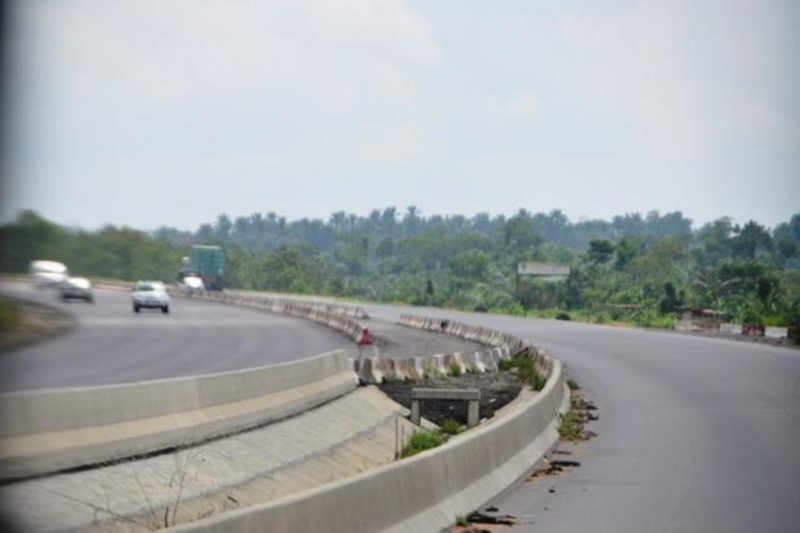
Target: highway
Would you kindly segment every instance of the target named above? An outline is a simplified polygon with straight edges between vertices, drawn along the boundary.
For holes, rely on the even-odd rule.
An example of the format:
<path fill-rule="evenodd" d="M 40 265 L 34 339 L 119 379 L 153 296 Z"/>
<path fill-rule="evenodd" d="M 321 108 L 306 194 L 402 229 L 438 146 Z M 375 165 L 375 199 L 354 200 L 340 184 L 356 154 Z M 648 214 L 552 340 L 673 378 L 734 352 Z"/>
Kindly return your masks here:
<path fill-rule="evenodd" d="M 107 290 L 96 290 L 96 304 L 74 301 L 67 303 L 58 301 L 54 292 L 34 289 L 27 284 L 2 282 L 0 292 L 53 306 L 67 311 L 78 319 L 78 327 L 63 335 L 0 355 L 0 391 L 111 384 L 228 371 L 297 359 L 341 348 L 352 349 L 352 341 L 344 335 L 308 321 L 214 303 L 173 297 L 170 313 L 166 315 L 157 310 L 143 310 L 138 314 L 132 313 L 130 293 Z"/>
<path fill-rule="evenodd" d="M 600 419 L 589 427 L 599 435 L 588 442 L 569 448 L 581 466 L 560 477 L 521 484 L 498 502 L 499 513 L 520 517 L 519 531 L 552 532 L 712 532 L 793 531 L 800 522 L 800 350 L 670 333 L 400 306 L 367 305 L 370 315 L 386 320 L 397 320 L 402 312 L 445 317 L 499 329 L 535 342 L 566 363 L 567 374 L 580 382 L 586 396 L 598 404 Z M 128 294 L 99 290 L 97 305 L 61 304 L 78 318 L 81 326 L 64 336 L 0 356 L 2 390 L 107 383 L 213 372 L 265 364 L 348 345 L 344 337 L 307 322 L 210 303 L 176 300 L 171 315 L 131 313 Z M 53 301 L 52 295 L 36 293 L 34 297 Z M 16 286 L 11 293 L 32 292 Z"/>
<path fill-rule="evenodd" d="M 417 308 L 411 309 L 375 305 L 366 307 L 370 315 L 395 320 L 403 312 L 450 318 L 503 330 L 535 342 L 566 363 L 567 375 L 575 378 L 598 407 L 600 419 L 589 427 L 598 433 L 597 438 L 570 448 L 581 466 L 560 477 L 521 484 L 498 502 L 499 513 L 519 517 L 520 523 L 513 530 L 550 533 L 565 532 L 774 532 L 796 531 L 800 522 L 800 350 L 672 333 Z"/>

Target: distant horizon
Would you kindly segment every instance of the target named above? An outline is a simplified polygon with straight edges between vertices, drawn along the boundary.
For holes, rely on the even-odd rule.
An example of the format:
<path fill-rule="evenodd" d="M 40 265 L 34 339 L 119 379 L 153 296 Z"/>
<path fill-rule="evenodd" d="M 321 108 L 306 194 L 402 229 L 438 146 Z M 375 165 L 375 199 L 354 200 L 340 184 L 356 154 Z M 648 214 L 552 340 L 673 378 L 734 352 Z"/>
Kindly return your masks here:
<path fill-rule="evenodd" d="M 240 217 L 248 217 L 256 213 L 266 215 L 272 212 L 279 218 L 284 218 L 288 224 L 305 219 L 316 220 L 328 223 L 334 213 L 343 212 L 347 215 L 354 215 L 367 219 L 373 210 L 383 211 L 394 206 L 397 211 L 397 221 L 402 220 L 409 206 L 399 206 L 387 205 L 379 208 L 373 208 L 362 213 L 340 209 L 334 210 L 326 216 L 300 216 L 292 217 L 275 210 L 256 211 L 244 214 L 235 214 L 227 212 L 216 213 L 190 227 L 167 224 L 162 224 L 152 227 L 139 226 L 121 222 L 107 222 L 91 226 L 61 221 L 37 209 L 21 208 L 6 220 L 0 221 L 0 226 L 16 221 L 22 212 L 31 211 L 49 221 L 67 228 L 88 231 L 97 231 L 108 226 L 131 229 L 147 233 L 152 233 L 162 228 L 194 232 L 204 224 L 214 224 L 219 216 L 226 215 L 233 221 Z M 789 222 L 794 215 L 800 214 L 800 209 L 783 219 L 771 224 L 766 223 L 754 217 L 739 219 L 729 215 L 725 215 L 700 222 L 681 209 L 670 210 L 648 209 L 649 210 L 618 213 L 609 217 L 595 217 L 585 215 L 573 218 L 569 213 L 562 209 L 536 210 L 520 208 L 508 213 L 492 213 L 483 210 L 470 214 L 458 213 L 428 213 L 417 206 L 417 217 L 428 219 L 435 216 L 450 217 L 461 216 L 469 220 L 480 214 L 486 214 L 492 219 L 503 215 L 506 219 L 519 213 L 520 209 L 526 209 L 531 215 L 542 214 L 546 215 L 558 210 L 564 214 L 570 224 L 594 221 L 613 223 L 613 218 L 639 214 L 645 221 L 649 212 L 655 211 L 661 216 L 672 213 L 680 213 L 685 218 L 691 220 L 691 230 L 695 231 L 712 222 L 728 217 L 734 225 L 741 226 L 752 220 L 771 231 L 781 224 Z"/>

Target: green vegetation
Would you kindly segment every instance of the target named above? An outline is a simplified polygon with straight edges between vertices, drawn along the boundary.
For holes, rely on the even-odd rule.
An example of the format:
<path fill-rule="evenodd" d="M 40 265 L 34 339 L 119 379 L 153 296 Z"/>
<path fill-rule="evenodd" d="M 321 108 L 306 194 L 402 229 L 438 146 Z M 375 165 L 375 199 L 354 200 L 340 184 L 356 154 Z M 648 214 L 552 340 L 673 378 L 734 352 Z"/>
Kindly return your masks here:
<path fill-rule="evenodd" d="M 580 387 L 578 383 L 573 379 L 567 379 L 566 382 L 567 385 L 570 390 L 571 391 L 575 391 L 580 390 Z"/>
<path fill-rule="evenodd" d="M 571 388 L 570 405 L 570 409 L 565 415 L 561 417 L 559 425 L 559 433 L 561 437 L 570 440 L 585 440 L 591 437 L 592 433 L 584 431 L 585 426 L 589 421 L 597 419 L 596 415 L 590 414 L 590 411 L 595 409 L 592 403 L 586 400 L 577 392 L 580 388 L 577 383 L 573 380 L 568 380 L 568 384 Z M 569 385 L 569 381 L 572 381 L 572 385 Z"/>
<path fill-rule="evenodd" d="M 135 230 L 110 226 L 94 232 L 67 229 L 47 221 L 32 212 L 23 212 L 14 223 L 0 227 L 0 242 L 4 246 L 0 255 L 0 272 L 20 273 L 27 272 L 30 262 L 35 259 L 49 259 L 63 262 L 76 274 L 102 278 L 125 280 L 147 279 L 176 280 L 182 256 L 188 254 L 188 247 L 179 247 Z"/>
<path fill-rule="evenodd" d="M 559 433 L 562 438 L 577 440 L 581 438 L 583 434 L 583 430 L 585 422 L 583 418 L 573 410 L 571 410 L 561 418 L 559 429 Z"/>
<path fill-rule="evenodd" d="M 462 367 L 456 362 L 452 362 L 449 366 L 449 375 L 452 377 L 457 377 L 461 376 L 462 372 Z"/>
<path fill-rule="evenodd" d="M 453 419 L 447 419 L 441 424 L 440 428 L 440 432 L 447 435 L 454 435 L 462 433 L 466 428 L 457 421 Z"/>
<path fill-rule="evenodd" d="M 402 452 L 402 457 L 409 457 L 430 449 L 437 447 L 443 444 L 447 441 L 447 436 L 440 432 L 433 432 L 422 430 L 414 433 L 408 443 L 404 448 Z"/>
<path fill-rule="evenodd" d="M 539 391 L 543 389 L 547 380 L 546 376 L 540 373 L 535 364 L 533 359 L 526 354 L 518 354 L 510 359 L 502 360 L 497 364 L 500 371 L 510 371 L 514 368 L 522 380 L 530 385 L 534 390 Z"/>
<path fill-rule="evenodd" d="M 435 365 L 431 364 L 424 369 L 424 373 L 423 378 L 427 380 L 431 380 L 442 379 L 446 377 Z"/>
<path fill-rule="evenodd" d="M 15 222 L 0 227 L 0 272 L 24 272 L 33 258 L 64 261 L 73 272 L 90 276 L 130 280 L 141 278 L 176 279 L 180 260 L 194 243 L 224 246 L 228 259 L 226 286 L 233 288 L 330 295 L 359 299 L 447 307 L 486 312 L 600 322 L 622 322 L 647 327 L 672 327 L 683 308 L 697 307 L 729 312 L 736 321 L 756 324 L 795 326 L 800 325 L 800 214 L 770 230 L 751 220 L 741 226 L 724 217 L 696 229 L 680 212 L 635 214 L 614 217 L 611 221 L 595 220 L 572 222 L 561 212 L 537 213 L 521 210 L 512 216 L 424 216 L 412 205 L 402 214 L 394 206 L 362 216 L 337 211 L 327 221 L 307 219 L 291 221 L 272 213 L 233 218 L 223 215 L 192 232 L 164 227 L 149 233 L 111 226 L 91 232 L 60 227 L 31 212 L 23 212 Z M 565 280 L 551 282 L 516 277 L 516 266 L 522 261 L 539 261 L 569 265 L 572 271 Z"/>
<path fill-rule="evenodd" d="M 448 419 L 443 422 L 438 431 L 430 431 L 422 430 L 414 432 L 408 443 L 402 450 L 402 457 L 409 457 L 429 449 L 437 447 L 445 443 L 450 437 L 464 432 L 466 428 L 457 421 L 452 419 Z"/>
<path fill-rule="evenodd" d="M 20 317 L 18 311 L 12 303 L 5 299 L 0 298 L 0 334 L 6 334 L 16 329 L 20 321 Z"/>

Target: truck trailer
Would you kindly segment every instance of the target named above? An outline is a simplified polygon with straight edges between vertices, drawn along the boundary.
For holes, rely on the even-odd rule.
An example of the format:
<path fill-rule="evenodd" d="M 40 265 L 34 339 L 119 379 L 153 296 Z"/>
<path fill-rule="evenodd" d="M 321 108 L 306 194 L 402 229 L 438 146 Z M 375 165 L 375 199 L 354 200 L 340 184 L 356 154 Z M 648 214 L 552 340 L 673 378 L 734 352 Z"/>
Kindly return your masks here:
<path fill-rule="evenodd" d="M 182 279 L 188 276 L 196 276 L 202 279 L 204 287 L 209 290 L 222 290 L 224 286 L 224 282 L 226 261 L 226 256 L 224 251 L 220 246 L 204 245 L 193 245 L 190 250 L 190 255 L 184 259 L 180 274 L 180 278 Z"/>

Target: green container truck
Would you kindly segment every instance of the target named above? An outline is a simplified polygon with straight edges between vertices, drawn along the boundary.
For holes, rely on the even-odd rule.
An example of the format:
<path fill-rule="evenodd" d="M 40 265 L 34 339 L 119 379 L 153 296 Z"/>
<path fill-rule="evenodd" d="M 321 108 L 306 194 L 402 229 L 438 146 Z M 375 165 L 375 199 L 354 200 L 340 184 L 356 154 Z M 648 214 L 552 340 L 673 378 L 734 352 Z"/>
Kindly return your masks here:
<path fill-rule="evenodd" d="M 202 245 L 193 245 L 191 249 L 188 263 L 182 269 L 182 276 L 193 275 L 200 277 L 203 281 L 205 288 L 209 290 L 222 290 L 224 285 L 226 258 L 224 250 L 220 246 Z"/>

